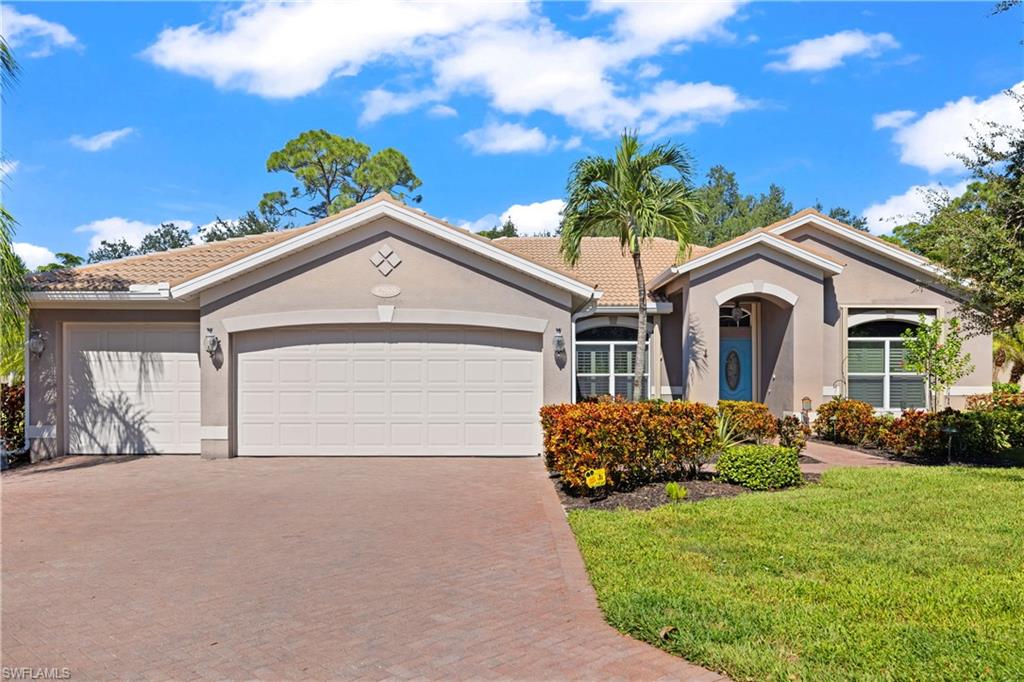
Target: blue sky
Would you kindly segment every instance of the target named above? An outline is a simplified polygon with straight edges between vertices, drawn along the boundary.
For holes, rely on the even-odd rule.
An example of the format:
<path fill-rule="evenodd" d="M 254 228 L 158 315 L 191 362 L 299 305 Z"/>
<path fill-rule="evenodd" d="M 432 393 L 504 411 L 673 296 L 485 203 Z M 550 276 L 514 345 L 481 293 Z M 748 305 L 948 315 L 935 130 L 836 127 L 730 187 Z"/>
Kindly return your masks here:
<path fill-rule="evenodd" d="M 645 139 L 682 141 L 694 154 L 700 175 L 716 163 L 735 171 L 745 192 L 762 192 L 773 182 L 783 186 L 795 207 L 839 204 L 870 217 L 875 232 L 887 232 L 892 216 L 912 214 L 924 205 L 917 187 L 963 188 L 964 169 L 951 157 L 977 119 L 1011 120 L 1020 114 L 1001 91 L 1022 85 L 1021 13 L 989 17 L 991 3 L 728 3 L 390 4 L 21 3 L 3 5 L 3 29 L 22 66 L 20 81 L 3 96 L 3 202 L 21 223 L 15 241 L 29 266 L 47 261 L 49 252 L 70 251 L 84 255 L 100 238 L 137 238 L 163 220 L 199 225 L 255 207 L 263 192 L 290 187 L 289 178 L 265 172 L 266 155 L 303 130 L 318 128 L 405 152 L 422 181 L 425 211 L 482 230 L 508 214 L 527 231 L 554 227 L 569 166 L 583 154 L 608 154 L 623 127 L 639 127 Z"/>

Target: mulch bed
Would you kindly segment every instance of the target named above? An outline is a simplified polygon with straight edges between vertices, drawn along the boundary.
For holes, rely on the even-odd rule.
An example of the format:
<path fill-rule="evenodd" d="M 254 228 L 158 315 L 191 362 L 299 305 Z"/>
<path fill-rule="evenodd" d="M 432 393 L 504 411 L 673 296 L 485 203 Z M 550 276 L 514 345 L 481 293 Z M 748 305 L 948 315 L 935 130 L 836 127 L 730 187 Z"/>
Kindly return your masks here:
<path fill-rule="evenodd" d="M 600 509 L 611 510 L 623 508 L 634 510 L 647 510 L 672 502 L 665 493 L 665 482 L 655 482 L 627 491 L 612 491 L 603 496 L 594 497 L 574 496 L 565 491 L 557 478 L 552 478 L 553 483 L 565 510 L 584 509 Z M 715 480 L 711 474 L 703 474 L 700 479 L 679 482 L 687 489 L 687 496 L 683 503 L 696 502 L 709 499 L 735 496 L 753 491 L 745 487 Z M 820 477 L 815 474 L 805 474 L 804 478 L 809 483 L 817 482 Z"/>

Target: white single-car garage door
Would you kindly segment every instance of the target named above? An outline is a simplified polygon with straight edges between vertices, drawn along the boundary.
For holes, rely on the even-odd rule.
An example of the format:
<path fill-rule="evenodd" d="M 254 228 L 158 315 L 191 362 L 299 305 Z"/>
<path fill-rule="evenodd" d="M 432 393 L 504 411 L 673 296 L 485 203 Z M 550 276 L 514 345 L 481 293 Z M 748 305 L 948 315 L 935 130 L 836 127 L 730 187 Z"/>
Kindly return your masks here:
<path fill-rule="evenodd" d="M 196 324 L 156 324 L 137 325 L 72 323 L 65 326 L 65 390 L 68 454 L 172 453 L 200 453 L 200 399 L 199 330 Z"/>
<path fill-rule="evenodd" d="M 387 326 L 269 330 L 242 334 L 235 342 L 238 369 L 237 452 L 241 455 L 535 455 L 542 449 L 538 413 L 542 398 L 541 335 L 522 332 L 476 328 L 407 327 Z"/>

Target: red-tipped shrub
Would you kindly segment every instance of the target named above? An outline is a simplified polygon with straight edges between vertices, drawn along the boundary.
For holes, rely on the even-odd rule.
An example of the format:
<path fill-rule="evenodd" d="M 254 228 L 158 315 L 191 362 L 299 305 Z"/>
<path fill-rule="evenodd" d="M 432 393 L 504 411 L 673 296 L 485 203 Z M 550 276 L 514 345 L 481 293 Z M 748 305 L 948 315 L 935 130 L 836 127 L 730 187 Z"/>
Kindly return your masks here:
<path fill-rule="evenodd" d="M 668 476 L 678 476 L 711 458 L 716 415 L 713 408 L 699 403 L 683 402 L 625 402 L 619 401 L 549 405 L 540 410 L 548 467 L 560 473 L 565 486 L 578 491 L 586 491 L 585 476 L 589 469 L 605 468 L 610 489 L 629 489 Z"/>
<path fill-rule="evenodd" d="M 874 408 L 868 403 L 851 399 L 834 399 L 819 406 L 813 425 L 814 432 L 819 436 L 841 443 L 858 445 L 875 443 L 879 436 L 881 421 L 875 414 Z"/>
<path fill-rule="evenodd" d="M 728 416 L 737 436 L 744 440 L 760 444 L 774 438 L 778 433 L 775 417 L 771 414 L 766 404 L 757 402 L 743 401 L 731 401 L 719 400 L 718 409 L 721 414 Z"/>

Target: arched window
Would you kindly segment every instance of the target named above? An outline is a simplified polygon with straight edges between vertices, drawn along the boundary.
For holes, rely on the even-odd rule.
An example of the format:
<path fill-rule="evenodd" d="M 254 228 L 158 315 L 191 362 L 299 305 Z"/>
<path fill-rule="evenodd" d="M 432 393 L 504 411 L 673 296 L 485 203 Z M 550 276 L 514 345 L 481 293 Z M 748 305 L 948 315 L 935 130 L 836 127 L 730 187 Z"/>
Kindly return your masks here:
<path fill-rule="evenodd" d="M 719 327 L 751 327 L 751 315 L 750 311 L 736 304 L 731 304 L 720 307 Z"/>
<path fill-rule="evenodd" d="M 901 336 L 904 331 L 915 328 L 915 324 L 901 320 L 883 319 L 864 323 L 848 328 L 848 394 L 850 398 L 865 401 L 879 409 L 892 410 L 926 408 L 926 392 L 923 376 L 906 370 L 904 363 L 904 345 Z"/>
<path fill-rule="evenodd" d="M 578 332 L 576 336 L 575 349 L 577 400 L 605 395 L 621 396 L 633 400 L 632 382 L 635 368 L 637 329 L 615 326 L 601 326 Z M 648 351 L 641 397 L 646 399 L 648 392 L 650 359 Z"/>

